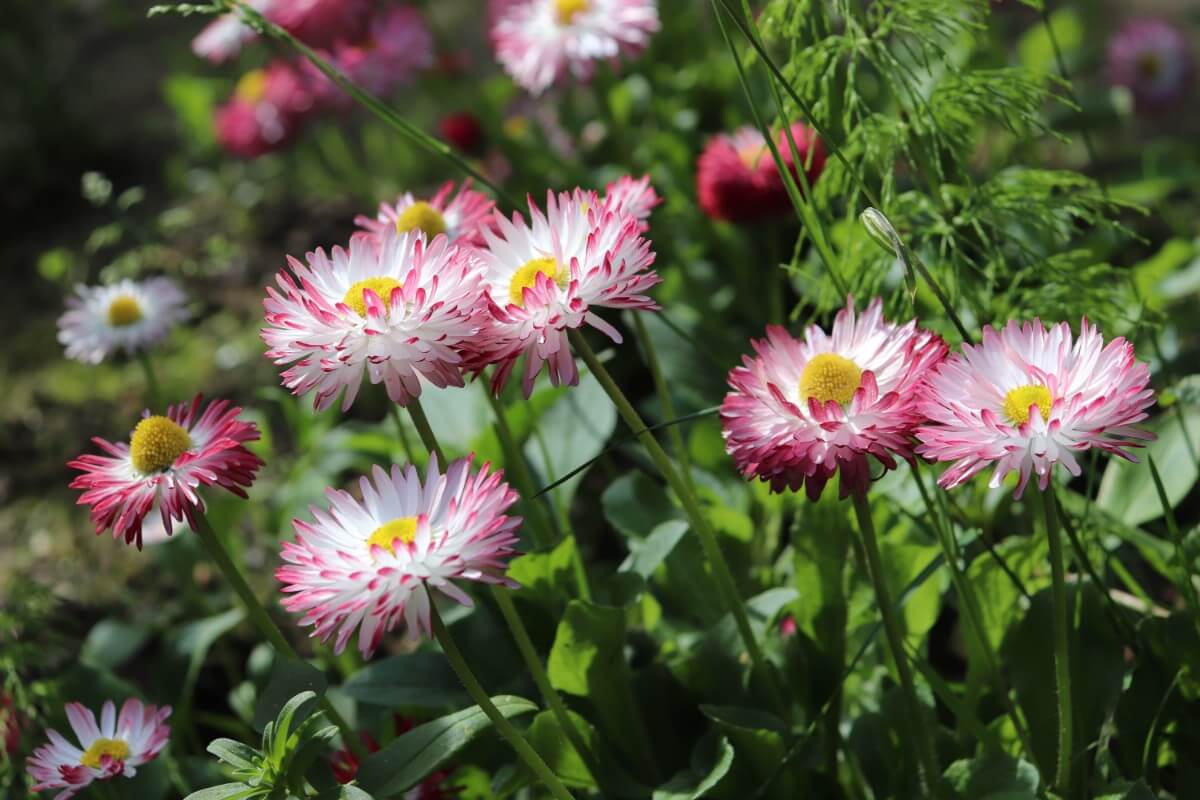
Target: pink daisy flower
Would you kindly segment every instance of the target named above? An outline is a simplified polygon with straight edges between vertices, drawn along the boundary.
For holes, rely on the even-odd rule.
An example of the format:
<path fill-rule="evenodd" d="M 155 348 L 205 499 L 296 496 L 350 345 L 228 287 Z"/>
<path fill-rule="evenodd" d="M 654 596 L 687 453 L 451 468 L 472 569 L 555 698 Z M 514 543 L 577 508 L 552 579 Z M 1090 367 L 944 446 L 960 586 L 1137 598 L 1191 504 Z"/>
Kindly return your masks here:
<path fill-rule="evenodd" d="M 31 789 L 36 792 L 60 789 L 54 800 L 68 800 L 95 781 L 105 781 L 118 777 L 134 778 L 138 767 L 155 759 L 166 745 L 170 735 L 170 729 L 166 722 L 172 711 L 171 706 L 144 705 L 136 698 L 129 698 L 123 704 L 118 715 L 113 701 L 103 703 L 99 725 L 93 712 L 79 703 L 69 703 L 65 706 L 68 719 L 78 741 L 77 747 L 53 729 L 47 731 L 50 743 L 39 747 L 28 760 L 28 772 L 37 783 Z"/>
<path fill-rule="evenodd" d="M 426 199 L 418 199 L 410 191 L 403 194 L 393 204 L 381 203 L 375 219 L 360 214 L 354 219 L 355 224 L 373 236 L 378 237 L 388 228 L 403 233 L 420 229 L 429 239 L 443 233 L 450 241 L 460 244 L 483 245 L 482 231 L 490 225 L 495 202 L 485 194 L 471 188 L 471 182 L 468 178 L 457 189 L 454 181 L 445 182 L 433 196 Z"/>
<path fill-rule="evenodd" d="M 577 384 L 579 374 L 568 342 L 568 331 L 589 324 L 619 343 L 620 333 L 591 309 L 598 307 L 656 310 L 658 306 L 644 293 L 662 280 L 651 268 L 655 256 L 649 241 L 640 235 L 641 221 L 633 216 L 617 214 L 593 192 L 578 190 L 572 193 L 548 194 L 545 214 L 530 201 L 530 225 L 516 212 L 511 220 L 496 212 L 494 216 L 495 231 L 484 229 L 487 247 L 481 254 L 485 267 L 485 289 L 491 314 L 487 331 L 473 342 L 472 368 L 480 369 L 490 363 L 498 364 L 492 387 L 499 392 L 522 353 L 526 357 L 522 386 L 526 396 L 530 396 L 536 376 L 546 364 L 552 384 Z"/>
<path fill-rule="evenodd" d="M 645 233 L 649 228 L 648 219 L 654 208 L 661 203 L 662 199 L 651 185 L 649 175 L 636 179 L 630 176 L 624 176 L 607 185 L 604 200 L 605 208 L 620 216 L 631 216 L 639 221 L 639 231 Z"/>
<path fill-rule="evenodd" d="M 407 639 L 432 634 L 427 586 L 464 605 L 473 606 L 472 598 L 454 582 L 460 580 L 516 586 L 504 573 L 508 559 L 513 556 L 520 520 L 505 513 L 518 496 L 487 463 L 472 474 L 472 456 L 451 462 L 444 476 L 432 457 L 423 483 L 415 467 L 393 467 L 390 473 L 376 465 L 370 479 L 360 479 L 361 502 L 345 491 L 327 489 L 328 511 L 312 508 L 313 524 L 295 519 L 296 541 L 284 543 L 281 556 L 286 563 L 275 572 L 287 596 L 281 603 L 291 612 L 305 612 L 299 624 L 314 627 L 312 635 L 326 641 L 336 634 L 334 649 L 340 654 L 357 628 L 359 651 L 368 658 L 379 645 L 383 635 L 404 620 Z"/>
<path fill-rule="evenodd" d="M 230 100 L 216 111 L 215 130 L 218 143 L 229 153 L 244 158 L 253 158 L 283 147 L 295 136 L 316 106 L 313 86 L 304 73 L 288 61 L 277 60 L 264 69 L 247 72 L 239 81 Z"/>
<path fill-rule="evenodd" d="M 1162 111 L 1185 99 L 1193 83 L 1195 63 L 1188 38 L 1179 27 L 1161 19 L 1144 18 L 1131 20 L 1113 36 L 1108 45 L 1107 59 L 1108 77 L 1111 84 L 1128 88 L 1133 94 L 1137 109 L 1144 112 Z"/>
<path fill-rule="evenodd" d="M 720 134 L 710 139 L 697 162 L 697 191 L 700 208 L 711 218 L 733 222 L 751 222 L 788 213 L 792 207 L 783 181 L 763 134 L 755 127 L 743 126 L 731 134 Z M 823 145 L 810 128 L 801 122 L 791 124 L 791 133 L 803 163 L 808 164 L 806 175 L 810 183 L 816 181 L 823 169 L 826 158 Z M 780 131 L 776 143 L 785 164 L 796 174 L 796 169 L 786 132 Z"/>
<path fill-rule="evenodd" d="M 157 508 L 168 536 L 172 531 L 173 521 L 194 520 L 195 513 L 204 511 L 204 504 L 196 489 L 202 486 L 219 486 L 243 498 L 263 462 L 244 445 L 259 438 L 258 428 L 252 423 L 238 420 L 241 409 L 224 400 L 213 401 L 201 412 L 201 398 L 198 394 L 192 402 L 169 407 L 166 416 L 151 415 L 147 410 L 131 434 L 129 443 L 112 443 L 96 436 L 93 441 L 109 455 L 82 455 L 67 465 L 83 473 L 72 481 L 71 488 L 84 490 L 77 503 L 88 506 L 98 534 L 111 527 L 114 536 L 141 547 L 143 520 Z"/>
<path fill-rule="evenodd" d="M 257 38 L 256 32 L 242 21 L 238 14 L 229 13 L 220 15 L 205 27 L 192 43 L 192 50 L 198 56 L 206 59 L 215 64 L 222 63 L 238 53 L 245 44 Z M 280 0 L 248 0 L 247 5 L 260 13 L 267 13 L 271 6 Z"/>
<path fill-rule="evenodd" d="M 944 358 L 948 348 L 939 336 L 918 327 L 914 320 L 899 326 L 883 319 L 881 299 L 875 298 L 862 315 L 856 314 L 852 298 L 836 317 L 831 335 L 813 324 L 798 341 L 780 326 L 768 326 L 766 339 L 752 343 L 756 353 L 730 372 L 728 380 L 731 389 L 720 410 L 726 448 L 745 477 L 769 482 L 773 491 L 806 489 L 809 499 L 818 499 L 828 481 L 840 470 L 840 496 L 866 492 L 870 483 L 870 456 L 888 470 L 896 467 L 895 457 L 912 459 L 911 432 L 921 420 L 918 392 L 936 365 Z"/>
<path fill-rule="evenodd" d="M 583 81 L 589 80 L 595 72 L 597 62 L 604 60 L 616 67 L 620 56 L 632 56 L 640 53 L 660 26 L 656 0 L 503 0 L 493 3 L 490 35 L 497 58 L 516 83 L 535 95 L 541 93 L 570 74 Z"/>
<path fill-rule="evenodd" d="M 67 357 L 89 364 L 97 364 L 119 352 L 129 355 L 141 352 L 163 340 L 173 327 L 187 318 L 186 296 L 172 279 L 160 277 L 139 281 L 124 279 L 111 285 L 91 287 L 77 286 L 74 295 L 66 300 L 67 310 L 58 320 L 58 341 L 64 345 Z"/>
<path fill-rule="evenodd" d="M 1046 490 L 1055 464 L 1061 463 L 1071 475 L 1081 474 L 1076 454 L 1094 447 L 1133 461 L 1133 457 L 1124 450 L 1154 438 L 1152 434 L 1133 426 L 1147 417 L 1146 409 L 1154 402 L 1147 365 L 1136 360 L 1132 344 L 1119 337 L 1106 346 L 1098 330 L 1084 319 L 1077 340 L 1065 322 L 1047 329 L 1036 319 L 1031 323 L 1010 322 L 1001 332 L 985 327 L 982 345 L 964 345 L 962 351 L 943 363 L 924 388 L 920 412 L 930 421 L 917 430 L 920 454 L 933 460 L 955 462 L 938 481 L 945 488 L 959 486 L 989 466 L 995 465 L 990 487 L 997 488 L 1010 472 L 1020 473 L 1015 496 L 1020 497 L 1032 473 L 1037 475 L 1039 489 Z"/>
<path fill-rule="evenodd" d="M 365 372 L 371 384 L 384 384 L 390 398 L 403 406 L 421 393 L 423 379 L 437 386 L 463 386 L 458 347 L 477 336 L 486 315 L 480 293 L 479 261 L 469 252 L 453 246 L 444 234 L 427 241 L 421 232 L 397 233 L 394 227 L 384 227 L 378 239 L 362 233 L 352 237 L 348 251 L 336 246 L 328 256 L 322 249 L 306 255 L 306 265 L 289 256 L 289 270 L 281 271 L 276 279 L 282 293 L 268 287 L 265 303 L 267 325 L 261 334 L 269 349 L 266 355 L 279 365 L 292 365 L 282 373 L 283 384 L 298 395 L 314 392 L 314 408 L 327 409 L 341 392 L 343 410 L 350 408 L 358 392 Z"/>
<path fill-rule="evenodd" d="M 265 11 L 266 17 L 308 45 L 318 48 L 327 48 L 341 41 L 360 41 L 366 32 L 368 20 L 372 18 L 373 0 L 275 0 Z"/>
<path fill-rule="evenodd" d="M 433 64 L 433 37 L 422 15 L 414 8 L 407 6 L 395 6 L 373 17 L 365 40 L 354 45 L 335 47 L 335 63 L 356 83 L 375 95 L 386 95 L 398 86 L 411 81 L 418 71 L 430 68 Z"/>

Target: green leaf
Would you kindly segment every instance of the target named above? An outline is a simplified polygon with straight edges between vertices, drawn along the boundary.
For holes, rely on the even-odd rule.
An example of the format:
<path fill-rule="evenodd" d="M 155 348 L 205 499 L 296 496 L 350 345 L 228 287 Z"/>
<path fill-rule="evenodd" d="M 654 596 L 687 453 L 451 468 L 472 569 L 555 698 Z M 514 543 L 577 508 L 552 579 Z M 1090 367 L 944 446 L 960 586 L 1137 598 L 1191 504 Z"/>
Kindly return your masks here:
<path fill-rule="evenodd" d="M 729 772 L 734 760 L 734 748 L 725 736 L 715 737 L 706 737 L 698 746 L 689 768 L 676 773 L 671 779 L 653 792 L 652 800 L 698 800 L 708 795 Z M 714 750 L 713 747 L 703 747 L 710 742 L 715 743 L 715 752 L 700 754 L 702 749 Z"/>
<path fill-rule="evenodd" d="M 569 786 L 584 788 L 597 785 L 581 756 L 571 744 L 552 711 L 543 711 L 536 716 L 526 732 L 526 738 L 551 769 Z M 585 745 L 595 751 L 597 738 L 594 728 L 582 717 L 568 710 L 568 716 L 583 737 Z"/>
<path fill-rule="evenodd" d="M 343 693 L 356 701 L 370 705 L 412 708 L 441 708 L 461 705 L 466 695 L 444 657 L 434 652 L 415 652 L 385 659 L 368 665 L 354 673 L 340 688 Z"/>
<path fill-rule="evenodd" d="M 512 561 L 509 567 L 508 575 L 522 586 L 518 594 L 524 599 L 531 599 L 558 617 L 570 596 L 570 588 L 574 586 L 574 560 L 577 556 L 574 537 L 564 537 L 555 547 L 547 551 L 526 554 Z"/>
<path fill-rule="evenodd" d="M 1128 785 L 1113 792 L 1107 792 L 1102 795 L 1098 795 L 1094 800 L 1158 800 L 1156 796 L 1144 781 L 1139 780 L 1138 782 Z"/>
<path fill-rule="evenodd" d="M 717 729 L 729 739 L 737 755 L 732 768 L 733 774 L 730 779 L 734 786 L 759 785 L 773 778 L 771 797 L 795 797 L 790 772 L 775 776 L 786 752 L 785 738 L 787 729 L 783 722 L 771 714 L 755 709 L 726 706 L 700 705 L 703 714 L 717 724 Z"/>
<path fill-rule="evenodd" d="M 1032 764 L 1001 754 L 983 756 L 973 759 L 955 761 L 944 773 L 947 782 L 965 798 L 972 800 L 1036 800 L 1039 778 L 1037 770 Z"/>
<path fill-rule="evenodd" d="M 404 734 L 364 761 L 358 773 L 358 784 L 373 796 L 385 797 L 405 792 L 443 765 L 477 736 L 491 727 L 491 722 L 478 705 L 421 725 Z M 493 703 L 502 716 L 509 718 L 537 710 L 535 703 L 519 697 L 505 695 L 491 698 Z"/>
<path fill-rule="evenodd" d="M 323 696 L 327 689 L 327 680 L 322 672 L 306 662 L 276 654 L 271 671 L 271 675 L 266 687 L 259 696 L 253 722 L 254 730 L 263 731 L 267 724 L 275 720 L 301 692 L 312 692 L 314 696 Z M 276 731 L 276 735 L 282 733 L 286 736 L 286 731 Z"/>
<path fill-rule="evenodd" d="M 645 540 L 633 540 L 629 542 L 631 553 L 619 567 L 620 572 L 632 571 L 648 580 L 664 562 L 689 529 L 688 523 L 678 520 L 671 520 L 657 525 Z"/>
<path fill-rule="evenodd" d="M 1175 411 L 1156 417 L 1145 426 L 1159 437 L 1146 448 L 1159 467 L 1168 499 L 1174 509 L 1196 485 L 1198 475 L 1197 461 L 1200 445 L 1200 409 L 1179 405 Z M 1096 506 L 1127 525 L 1136 526 L 1162 517 L 1163 510 L 1144 457 L 1136 464 L 1113 458 L 1105 470 L 1096 500 Z"/>
<path fill-rule="evenodd" d="M 662 486 L 640 472 L 634 472 L 623 475 L 609 485 L 602 495 L 601 502 L 606 520 L 624 536 L 631 539 L 643 539 L 660 525 L 669 520 L 682 518 L 682 512 L 673 505 Z"/>
<path fill-rule="evenodd" d="M 150 630 L 143 626 L 114 619 L 105 619 L 93 626 L 82 647 L 80 658 L 111 669 L 118 668 L 137 652 L 143 645 L 150 634 Z"/>
<path fill-rule="evenodd" d="M 233 800 L 247 797 L 256 790 L 242 783 L 228 783 L 203 789 L 188 795 L 184 800 Z"/>
<path fill-rule="evenodd" d="M 222 761 L 238 769 L 245 769 L 250 770 L 257 769 L 258 752 L 249 746 L 241 742 L 226 738 L 219 738 L 210 742 L 206 749 L 210 753 Z"/>

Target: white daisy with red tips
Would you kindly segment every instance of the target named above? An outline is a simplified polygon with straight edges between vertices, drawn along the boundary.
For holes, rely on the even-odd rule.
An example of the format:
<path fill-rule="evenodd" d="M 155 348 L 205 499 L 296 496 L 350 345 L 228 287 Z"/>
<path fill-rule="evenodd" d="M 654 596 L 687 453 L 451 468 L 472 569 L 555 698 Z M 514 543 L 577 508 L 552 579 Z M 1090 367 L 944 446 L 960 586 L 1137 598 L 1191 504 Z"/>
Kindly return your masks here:
<path fill-rule="evenodd" d="M 472 581 L 517 587 L 504 573 L 513 554 L 521 519 L 505 514 L 518 496 L 487 463 L 472 473 L 472 456 L 451 462 L 443 476 L 435 458 L 431 458 L 423 481 L 414 466 L 394 466 L 390 473 L 378 466 L 360 481 L 361 502 L 345 491 L 327 489 L 328 511 L 311 507 L 312 523 L 295 519 L 296 541 L 283 543 L 281 557 L 286 564 L 275 572 L 286 596 L 282 603 L 289 611 L 305 613 L 299 624 L 314 627 L 312 635 L 324 641 L 334 637 L 334 650 L 340 654 L 356 629 L 362 656 L 369 657 L 379 645 L 383 635 L 404 621 L 407 639 L 432 635 L 428 587 L 469 607 L 474 601 L 455 581 Z"/>
<path fill-rule="evenodd" d="M 662 280 L 651 268 L 655 257 L 649 241 L 640 235 L 641 220 L 634 216 L 616 213 L 594 193 L 577 190 L 572 193 L 548 194 L 545 214 L 530 200 L 530 224 L 517 214 L 510 220 L 497 212 L 494 216 L 494 230 L 484 230 L 487 247 L 480 254 L 485 266 L 485 286 L 491 315 L 488 329 L 470 345 L 474 370 L 492 363 L 498 364 L 492 387 L 499 392 L 521 355 L 526 356 L 522 383 L 526 397 L 531 394 L 534 380 L 545 364 L 554 385 L 578 383 L 578 372 L 568 341 L 568 331 L 588 324 L 620 343 L 620 333 L 591 309 L 600 307 L 657 310 L 657 304 L 644 293 Z"/>
<path fill-rule="evenodd" d="M 355 224 L 373 236 L 381 236 L 385 229 L 393 229 L 401 233 L 418 230 L 431 239 L 439 234 L 445 234 L 450 241 L 458 244 L 483 245 L 482 230 L 490 225 L 495 202 L 485 194 L 471 188 L 469 178 L 456 188 L 455 181 L 449 181 L 442 185 L 435 194 L 427 199 L 419 199 L 410 192 L 403 194 L 393 203 L 382 203 L 375 218 L 360 215 L 355 218 Z"/>
<path fill-rule="evenodd" d="M 168 278 L 161 277 L 138 281 L 124 279 L 108 286 L 77 286 L 75 295 L 67 299 L 68 310 L 58 319 L 58 340 L 64 345 L 67 357 L 86 363 L 97 364 L 119 352 L 129 355 L 136 354 L 161 341 L 174 326 L 188 317 L 187 298 L 175 282 Z"/>
<path fill-rule="evenodd" d="M 656 0 L 519 0 L 515 2 L 493 3 L 493 21 L 490 33 L 497 59 L 517 84 L 534 94 L 541 93 L 570 74 L 583 81 L 591 79 L 599 61 L 607 61 L 615 67 L 620 57 L 636 55 L 646 47 L 651 37 L 660 27 Z"/>
<path fill-rule="evenodd" d="M 400 234 L 386 227 L 378 239 L 362 234 L 353 237 L 348 251 L 336 246 L 328 256 L 321 248 L 306 256 L 306 265 L 289 256 L 289 270 L 276 275 L 281 292 L 269 287 L 265 304 L 267 325 L 261 334 L 269 349 L 266 355 L 279 365 L 290 365 L 282 374 L 283 383 L 297 395 L 312 393 L 316 409 L 326 409 L 342 393 L 342 410 L 351 407 L 365 374 L 372 384 L 383 384 L 392 401 L 404 405 L 421 393 L 423 380 L 439 387 L 464 385 L 458 347 L 478 334 L 486 314 L 481 295 L 479 264 L 470 251 L 453 246 L 444 234 L 429 240 L 419 230 Z"/>
<path fill-rule="evenodd" d="M 728 381 L 732 389 L 723 402 L 720 413 L 726 447 L 744 476 L 769 482 L 773 491 L 806 489 L 809 499 L 817 499 L 830 479 L 839 471 L 841 497 L 869 489 L 871 458 L 888 470 L 896 467 L 896 458 L 912 459 L 912 431 L 922 419 L 918 410 L 919 390 L 948 350 L 940 337 L 917 326 L 915 320 L 899 326 L 883 319 L 881 299 L 875 298 L 861 316 L 855 312 L 852 298 L 836 317 L 831 335 L 814 324 L 800 341 L 778 326 L 768 326 L 766 339 L 752 343 L 756 353 L 730 372 Z"/>
<path fill-rule="evenodd" d="M 51 743 L 39 747 L 27 761 L 27 770 L 36 782 L 32 791 L 60 790 L 54 800 L 66 800 L 96 781 L 106 781 L 118 777 L 133 778 L 138 767 L 155 759 L 166 745 L 171 731 L 166 722 L 172 711 L 170 706 L 156 707 L 132 698 L 125 701 L 118 715 L 113 701 L 103 703 L 99 724 L 92 711 L 79 703 L 67 703 L 66 708 L 67 717 L 79 744 L 73 744 L 52 728 L 46 732 Z"/>
<path fill-rule="evenodd" d="M 109 455 L 82 454 L 67 465 L 82 472 L 71 482 L 71 488 L 84 490 L 77 503 L 88 506 L 98 534 L 111 527 L 114 536 L 141 547 L 143 520 L 157 508 L 167 535 L 171 534 L 174 521 L 194 521 L 194 514 L 204 511 L 204 503 L 196 490 L 203 486 L 218 486 L 243 498 L 263 461 L 244 446 L 260 437 L 255 423 L 238 420 L 241 409 L 224 400 L 214 401 L 201 411 L 202 399 L 198 394 L 191 403 L 169 406 L 166 416 L 152 415 L 147 410 L 132 432 L 129 442 L 112 443 L 98 436 L 92 440 Z"/>
<path fill-rule="evenodd" d="M 982 345 L 968 345 L 940 366 L 925 388 L 920 409 L 930 422 L 918 428 L 919 454 L 933 460 L 955 462 L 938 480 L 946 489 L 960 485 L 991 465 L 995 467 L 989 486 L 996 489 L 1011 471 L 1020 475 L 1015 494 L 1019 498 L 1033 474 L 1041 490 L 1048 488 L 1055 464 L 1061 464 L 1072 476 L 1081 474 L 1077 454 L 1095 448 L 1134 461 L 1125 448 L 1141 446 L 1154 435 L 1134 426 L 1147 418 L 1146 410 L 1154 401 L 1147 364 L 1136 360 L 1132 344 L 1120 337 L 1105 345 L 1100 332 L 1084 318 L 1077 339 L 1064 321 L 1047 329 L 1038 319 L 1022 324 L 1012 321 L 1001 332 L 985 327 Z"/>
<path fill-rule="evenodd" d="M 654 208 L 663 201 L 651 184 L 649 176 L 638 178 L 624 176 L 616 181 L 608 184 L 603 201 L 606 209 L 620 216 L 631 216 L 639 221 L 639 231 L 645 233 L 649 228 L 648 219 Z"/>

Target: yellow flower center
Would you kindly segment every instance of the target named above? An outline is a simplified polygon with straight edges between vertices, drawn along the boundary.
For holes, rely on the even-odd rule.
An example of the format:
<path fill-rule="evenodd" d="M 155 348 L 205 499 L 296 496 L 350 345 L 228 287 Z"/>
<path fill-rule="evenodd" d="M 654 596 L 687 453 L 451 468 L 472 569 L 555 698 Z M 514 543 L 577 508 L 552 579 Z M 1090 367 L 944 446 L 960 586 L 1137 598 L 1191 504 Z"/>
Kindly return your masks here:
<path fill-rule="evenodd" d="M 437 209 L 427 202 L 423 201 L 417 201 L 404 210 L 396 220 L 396 228 L 399 233 L 403 233 L 418 229 L 424 232 L 429 239 L 446 232 L 447 227 L 444 217 Z"/>
<path fill-rule="evenodd" d="M 236 98 L 249 104 L 256 104 L 265 97 L 267 85 L 267 78 L 264 70 L 258 69 L 246 73 L 240 78 L 235 87 L 234 94 Z"/>
<path fill-rule="evenodd" d="M 743 147 L 738 152 L 739 159 L 747 169 L 752 171 L 757 169 L 764 157 L 766 157 L 768 148 L 766 144 L 756 144 Z"/>
<path fill-rule="evenodd" d="M 823 404 L 831 400 L 843 405 L 850 402 L 861 383 L 862 370 L 852 361 L 834 353 L 821 353 L 810 359 L 802 372 L 800 380 L 800 392 L 801 400 L 806 403 L 811 397 Z"/>
<path fill-rule="evenodd" d="M 574 19 L 576 15 L 589 9 L 589 0 L 554 0 L 556 18 L 559 24 L 564 25 L 570 24 Z"/>
<path fill-rule="evenodd" d="M 1045 386 L 1037 385 L 1025 385 L 1010 390 L 1006 395 L 1003 406 L 1004 413 L 1013 424 L 1019 426 L 1024 425 L 1029 419 L 1029 411 L 1032 406 L 1037 406 L 1044 421 L 1048 422 L 1053 403 L 1051 392 Z"/>
<path fill-rule="evenodd" d="M 190 437 L 185 429 L 167 417 L 157 415 L 144 418 L 137 424 L 132 436 L 130 446 L 131 459 L 134 467 L 142 474 L 148 474 L 164 470 L 172 465 L 178 457 L 192 445 Z"/>
<path fill-rule="evenodd" d="M 122 294 L 114 298 L 109 306 L 107 315 L 110 326 L 121 327 L 131 325 L 141 320 L 143 315 L 140 304 L 133 296 Z"/>
<path fill-rule="evenodd" d="M 513 276 L 510 285 L 509 298 L 511 303 L 520 306 L 524 305 L 524 289 L 535 287 L 539 275 L 546 275 L 560 286 L 564 285 L 570 273 L 565 270 L 560 273 L 558 262 L 552 257 L 542 257 L 530 260 L 517 270 Z"/>
<path fill-rule="evenodd" d="M 93 768 L 100 768 L 102 757 L 108 756 L 117 761 L 122 761 L 130 757 L 130 749 L 125 741 L 114 739 L 99 738 L 94 741 L 83 754 L 80 760 L 81 765 Z"/>
<path fill-rule="evenodd" d="M 389 552 L 393 551 L 393 542 L 398 539 L 405 544 L 410 544 L 415 540 L 418 523 L 417 516 L 407 516 L 394 519 L 377 528 L 368 538 L 365 543 L 369 553 L 375 545 Z"/>
<path fill-rule="evenodd" d="M 348 289 L 341 301 L 356 312 L 359 316 L 366 317 L 367 313 L 367 307 L 364 292 L 369 290 L 375 293 L 386 305 L 389 301 L 393 290 L 401 287 L 401 282 L 393 278 L 381 276 L 376 276 L 356 282 Z"/>

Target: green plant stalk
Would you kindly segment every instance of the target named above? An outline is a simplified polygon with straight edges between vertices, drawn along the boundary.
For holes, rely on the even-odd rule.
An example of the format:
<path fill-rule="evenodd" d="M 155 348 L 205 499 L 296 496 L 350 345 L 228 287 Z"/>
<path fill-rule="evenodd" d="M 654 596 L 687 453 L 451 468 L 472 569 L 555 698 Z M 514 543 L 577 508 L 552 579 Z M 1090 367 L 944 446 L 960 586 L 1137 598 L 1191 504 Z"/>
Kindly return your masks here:
<path fill-rule="evenodd" d="M 472 698 L 520 757 L 557 800 L 574 800 L 556 775 L 514 726 L 498 711 L 485 690 L 473 673 L 441 617 L 431 592 L 428 599 L 434 634 L 452 667 Z"/>
<path fill-rule="evenodd" d="M 137 354 L 137 359 L 144 375 L 150 404 L 156 410 L 162 410 L 161 405 L 161 397 L 160 386 L 151 360 L 147 352 L 142 351 Z"/>
<path fill-rule="evenodd" d="M 572 329 L 569 334 L 572 344 L 611 399 L 625 423 L 635 434 L 683 506 L 692 528 L 698 535 L 707 560 L 712 568 L 718 587 L 733 618 L 754 669 L 762 675 L 777 707 L 784 710 L 784 717 L 791 718 L 790 708 L 772 667 L 767 661 L 753 632 L 746 610 L 727 562 L 722 553 L 714 531 L 705 517 L 698 500 L 687 481 L 682 478 L 669 457 L 643 422 L 640 416 L 603 365 L 578 329 Z"/>
<path fill-rule="evenodd" d="M 431 456 L 436 456 L 441 471 L 445 470 L 448 464 L 446 457 L 435 436 L 418 397 L 412 396 L 406 407 L 412 420 L 424 447 Z"/>
<path fill-rule="evenodd" d="M 1053 485 L 1041 492 L 1052 575 L 1052 597 L 1054 609 L 1054 658 L 1058 720 L 1058 751 L 1054 785 L 1061 791 L 1068 791 L 1070 783 L 1072 755 L 1072 732 L 1073 722 L 1070 677 L 1070 628 L 1069 607 L 1066 589 L 1064 555 Z"/>
<path fill-rule="evenodd" d="M 571 746 L 578 753 L 586 768 L 596 782 L 600 782 L 600 773 L 597 760 L 574 724 L 561 697 L 552 685 L 524 624 L 513 603 L 509 590 L 501 586 L 493 586 L 491 592 L 513 636 L 514 641 L 545 703 L 550 709 Z"/>
<path fill-rule="evenodd" d="M 409 463 L 415 466 L 416 460 L 406 429 L 397 404 L 388 399 L 389 409 L 389 413 L 394 421 L 397 432 L 402 448 Z"/>
<path fill-rule="evenodd" d="M 391 127 L 411 142 L 447 161 L 460 171 L 487 187 L 500 199 L 513 208 L 520 208 L 522 204 L 517 198 L 498 186 L 445 143 L 434 138 L 406 120 L 385 103 L 356 84 L 311 48 L 240 0 L 213 0 L 222 8 L 236 13 L 252 28 L 284 42 L 296 50 L 332 81 L 346 92 L 358 103 Z"/>
<path fill-rule="evenodd" d="M 195 513 L 192 527 L 211 558 L 240 599 L 251 620 L 276 652 L 293 659 L 299 659 L 297 654 L 263 606 L 220 541 L 204 513 Z M 359 737 L 324 694 L 320 701 L 323 711 L 338 728 L 345 746 L 361 759 L 369 754 Z"/>
<path fill-rule="evenodd" d="M 676 419 L 676 410 L 654 345 L 644 321 L 643 315 L 635 311 L 631 315 L 633 319 L 635 333 L 638 338 L 645 356 L 646 363 L 649 368 L 665 421 Z M 691 473 L 687 448 L 681 431 L 678 426 L 672 425 L 667 429 L 676 460 L 679 462 L 684 479 L 691 485 Z"/>
<path fill-rule="evenodd" d="M 1152 478 L 1163 510 L 1165 520 L 1172 539 L 1180 571 L 1179 580 L 1188 609 L 1199 634 L 1200 632 L 1200 602 L 1193 578 L 1193 568 L 1185 548 L 1183 538 L 1156 465 L 1153 455 L 1148 454 L 1147 459 Z"/>
<path fill-rule="evenodd" d="M 551 547 L 557 538 L 558 532 L 552 515 L 548 513 L 536 490 L 528 464 L 508 422 L 507 413 L 502 402 L 490 389 L 486 382 L 479 382 L 480 386 L 492 409 L 497 433 L 506 456 L 506 462 L 518 491 L 534 519 L 531 527 L 535 549 L 540 551 Z M 572 560 L 573 575 L 580 597 L 585 600 L 591 600 L 592 595 L 586 569 L 577 543 Z M 573 533 L 566 534 L 574 539 Z"/>
<path fill-rule="evenodd" d="M 939 785 L 941 773 L 937 766 L 937 760 L 933 737 L 926 724 L 926 718 L 917 694 L 911 666 L 904 645 L 903 632 L 884 575 L 882 558 L 868 500 L 865 493 L 856 493 L 853 499 L 868 572 L 873 586 L 892 656 L 901 685 L 911 732 L 927 796 L 940 796 Z"/>

